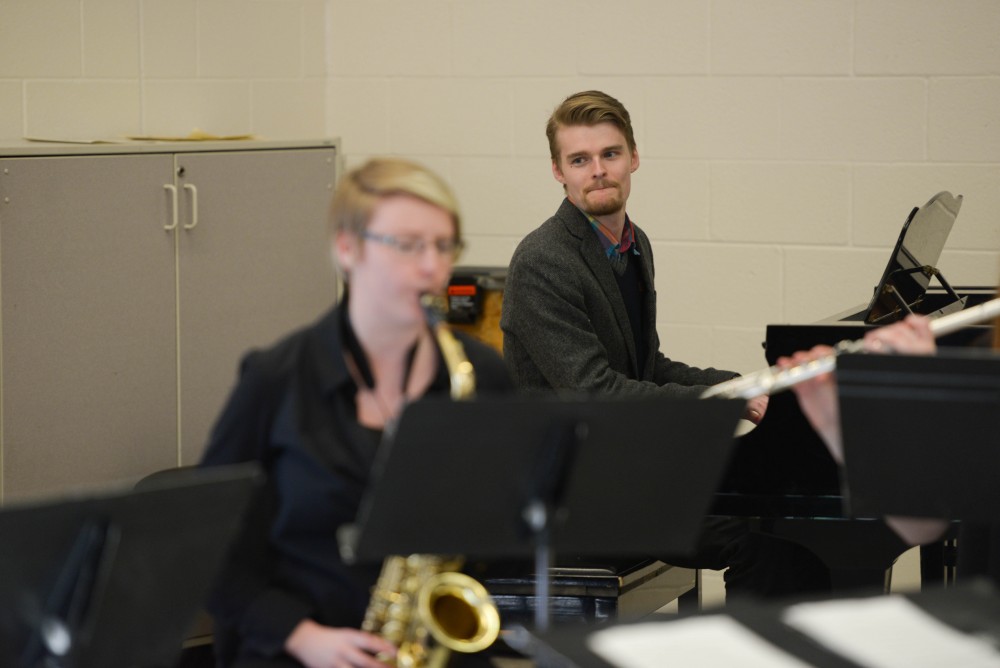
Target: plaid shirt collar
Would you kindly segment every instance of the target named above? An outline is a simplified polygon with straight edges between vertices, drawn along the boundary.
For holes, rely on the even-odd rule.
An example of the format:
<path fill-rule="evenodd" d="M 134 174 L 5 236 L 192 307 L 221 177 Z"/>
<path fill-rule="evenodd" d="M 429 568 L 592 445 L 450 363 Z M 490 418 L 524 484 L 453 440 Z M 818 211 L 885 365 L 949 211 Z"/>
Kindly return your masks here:
<path fill-rule="evenodd" d="M 595 231 L 607 257 L 612 259 L 619 255 L 625 254 L 631 249 L 633 255 L 640 255 L 635 242 L 634 228 L 627 214 L 621 240 L 616 240 L 607 229 L 600 224 L 597 220 L 587 213 L 584 213 L 593 230 Z"/>

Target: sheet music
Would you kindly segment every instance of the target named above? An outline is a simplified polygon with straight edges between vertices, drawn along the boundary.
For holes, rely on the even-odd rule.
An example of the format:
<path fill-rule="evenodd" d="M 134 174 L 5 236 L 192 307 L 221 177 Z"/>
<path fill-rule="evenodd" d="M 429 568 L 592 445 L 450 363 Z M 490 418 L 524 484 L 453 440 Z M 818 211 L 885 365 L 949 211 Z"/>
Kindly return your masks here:
<path fill-rule="evenodd" d="M 784 614 L 785 623 L 805 633 L 835 652 L 867 668 L 937 668 L 941 666 L 961 666 L 965 668 L 1000 668 L 1000 651 L 986 640 L 968 635 L 942 623 L 907 599 L 899 596 L 880 596 L 855 600 L 840 600 L 799 604 L 789 607 Z"/>
<path fill-rule="evenodd" d="M 763 639 L 731 618 L 723 615 L 711 615 L 665 622 L 647 622 L 613 627 L 593 633 L 587 639 L 588 648 L 609 663 L 620 668 L 662 668 L 665 664 L 691 668 L 808 668 L 806 664 Z"/>

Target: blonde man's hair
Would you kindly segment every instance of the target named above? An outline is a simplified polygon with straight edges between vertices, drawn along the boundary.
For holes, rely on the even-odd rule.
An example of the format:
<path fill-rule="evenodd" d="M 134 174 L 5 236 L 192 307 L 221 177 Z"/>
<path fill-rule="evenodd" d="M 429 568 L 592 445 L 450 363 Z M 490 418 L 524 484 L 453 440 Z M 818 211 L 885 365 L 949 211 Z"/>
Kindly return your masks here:
<path fill-rule="evenodd" d="M 618 100 L 601 91 L 591 90 L 576 93 L 566 98 L 555 110 L 549 118 L 546 128 L 552 162 L 559 164 L 559 148 L 556 136 L 557 131 L 560 127 L 577 126 L 592 126 L 607 122 L 618 128 L 624 134 L 630 154 L 635 153 L 636 147 L 629 111 Z"/>
<path fill-rule="evenodd" d="M 460 215 L 456 198 L 444 180 L 425 166 L 399 158 L 374 158 L 347 173 L 342 177 L 331 202 L 329 220 L 331 235 L 347 232 L 360 238 L 368 227 L 375 208 L 381 199 L 401 195 L 414 197 L 441 208 L 450 214 L 454 223 L 456 241 L 461 241 L 461 230 Z"/>

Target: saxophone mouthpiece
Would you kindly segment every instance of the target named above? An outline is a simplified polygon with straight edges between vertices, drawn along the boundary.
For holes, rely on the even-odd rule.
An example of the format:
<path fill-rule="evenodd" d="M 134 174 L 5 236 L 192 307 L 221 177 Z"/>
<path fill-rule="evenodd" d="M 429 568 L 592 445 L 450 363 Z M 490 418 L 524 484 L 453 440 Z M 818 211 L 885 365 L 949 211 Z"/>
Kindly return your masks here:
<path fill-rule="evenodd" d="M 446 322 L 447 300 L 443 295 L 424 293 L 420 299 L 430 329 L 437 341 L 449 373 L 451 382 L 451 398 L 457 400 L 472 399 L 475 393 L 475 375 L 473 367 L 467 357 L 462 344 L 454 335 Z"/>
<path fill-rule="evenodd" d="M 435 326 L 444 322 L 447 309 L 447 302 L 444 296 L 430 293 L 424 293 L 420 298 L 420 304 L 423 309 L 428 322 L 431 326 Z"/>

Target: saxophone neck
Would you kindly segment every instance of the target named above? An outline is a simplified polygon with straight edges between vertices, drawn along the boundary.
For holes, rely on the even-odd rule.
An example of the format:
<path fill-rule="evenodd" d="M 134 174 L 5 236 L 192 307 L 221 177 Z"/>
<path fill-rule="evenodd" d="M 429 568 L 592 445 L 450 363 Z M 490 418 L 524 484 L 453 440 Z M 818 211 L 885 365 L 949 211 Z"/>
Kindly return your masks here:
<path fill-rule="evenodd" d="M 452 400 L 466 400 L 474 397 L 476 388 L 475 374 L 473 366 L 466 355 L 462 344 L 455 336 L 445 322 L 445 299 L 437 295 L 424 295 L 421 300 L 430 329 L 434 335 L 449 373 Z"/>

